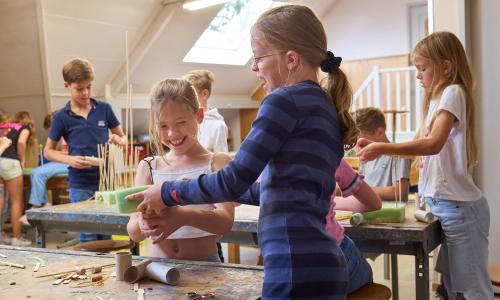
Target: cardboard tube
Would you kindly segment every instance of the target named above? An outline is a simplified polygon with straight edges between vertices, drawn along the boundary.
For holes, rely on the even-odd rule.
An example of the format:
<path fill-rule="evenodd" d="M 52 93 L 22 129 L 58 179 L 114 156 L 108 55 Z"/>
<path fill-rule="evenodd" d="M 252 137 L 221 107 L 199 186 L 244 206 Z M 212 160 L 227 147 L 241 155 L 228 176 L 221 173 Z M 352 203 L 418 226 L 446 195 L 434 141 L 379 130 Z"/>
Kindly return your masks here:
<path fill-rule="evenodd" d="M 434 217 L 432 213 L 428 211 L 420 210 L 416 210 L 414 214 L 414 217 L 421 222 L 430 223 L 434 220 Z"/>
<path fill-rule="evenodd" d="M 116 280 L 119 281 L 123 281 L 125 280 L 124 275 L 126 270 L 131 267 L 132 263 L 132 257 L 131 253 L 127 252 L 119 252 L 115 254 L 116 264 Z"/>
<path fill-rule="evenodd" d="M 150 278 L 154 280 L 159 281 L 171 285 L 177 285 L 180 278 L 180 274 L 177 268 L 173 267 L 169 267 L 155 262 L 151 262 L 153 263 L 148 264 L 146 268 L 146 275 Z"/>
<path fill-rule="evenodd" d="M 129 283 L 133 283 L 143 278 L 144 277 L 147 265 L 151 263 L 152 261 L 148 259 L 145 259 L 138 264 L 130 267 L 125 271 L 124 276 L 124 280 Z"/>

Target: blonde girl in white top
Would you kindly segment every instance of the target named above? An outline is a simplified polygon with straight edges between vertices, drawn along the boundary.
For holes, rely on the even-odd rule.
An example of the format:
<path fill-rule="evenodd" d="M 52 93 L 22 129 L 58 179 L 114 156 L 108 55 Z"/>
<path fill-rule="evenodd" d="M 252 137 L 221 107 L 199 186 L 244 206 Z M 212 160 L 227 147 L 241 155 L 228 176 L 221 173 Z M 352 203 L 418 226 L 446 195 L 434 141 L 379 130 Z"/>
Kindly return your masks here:
<path fill-rule="evenodd" d="M 152 139 L 152 151 L 157 155 L 152 158 L 147 158 L 139 163 L 134 185 L 152 184 L 161 181 L 181 179 L 191 179 L 221 169 L 232 159 L 225 153 L 211 153 L 201 146 L 197 139 L 198 125 L 203 121 L 203 110 L 199 106 L 195 90 L 188 81 L 177 79 L 167 79 L 161 81 L 154 86 L 151 92 L 151 106 L 150 135 Z M 175 212 L 170 209 L 168 216 L 161 215 L 133 213 L 127 227 L 130 237 L 137 242 L 144 240 L 148 236 L 154 239 L 150 255 L 156 257 L 165 257 L 177 259 L 220 261 L 217 252 L 216 241 L 220 235 L 230 232 L 234 219 L 234 206 L 232 202 L 216 204 L 180 206 L 174 208 Z M 144 226 L 143 219 L 148 218 L 148 226 Z M 168 153 L 164 153 L 163 146 L 170 148 Z"/>
<path fill-rule="evenodd" d="M 433 214 L 439 218 L 443 231 L 442 247 L 439 255 L 436 270 L 442 273 L 449 299 L 493 299 L 493 291 L 487 269 L 488 263 L 488 241 L 490 222 L 490 215 L 488 203 L 472 179 L 471 172 L 477 161 L 477 152 L 474 137 L 474 100 L 472 95 L 473 78 L 463 46 L 454 34 L 447 32 L 436 32 L 426 37 L 417 44 L 412 54 L 413 60 L 418 72 L 417 77 L 426 91 L 424 103 L 425 122 L 419 137 L 411 142 L 394 144 L 384 143 L 376 143 L 363 139 L 358 140 L 358 145 L 361 149 L 358 154 L 362 161 L 372 160 L 382 154 L 421 156 L 420 167 L 419 194 L 425 201 Z"/>

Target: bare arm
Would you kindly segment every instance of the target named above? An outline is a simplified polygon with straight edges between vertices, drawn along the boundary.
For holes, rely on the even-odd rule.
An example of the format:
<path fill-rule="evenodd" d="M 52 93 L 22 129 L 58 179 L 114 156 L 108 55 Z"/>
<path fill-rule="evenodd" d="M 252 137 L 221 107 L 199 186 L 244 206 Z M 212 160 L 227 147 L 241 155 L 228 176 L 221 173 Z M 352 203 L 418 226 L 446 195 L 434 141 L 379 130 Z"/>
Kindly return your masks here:
<path fill-rule="evenodd" d="M 346 197 L 335 197 L 336 204 L 335 209 L 351 211 L 356 212 L 361 212 L 372 211 L 377 210 L 381 208 L 381 199 L 370 186 L 363 181 L 360 186 L 360 187 L 352 196 Z"/>
<path fill-rule="evenodd" d="M 149 166 L 147 162 L 143 160 L 141 160 L 138 165 L 136 175 L 134 181 L 134 186 L 147 185 L 149 185 L 153 183 L 153 181 L 151 177 L 151 171 Z"/>
<path fill-rule="evenodd" d="M 361 161 L 365 161 L 372 160 L 383 154 L 390 155 L 408 155 L 413 156 L 434 155 L 440 152 L 446 142 L 455 121 L 455 117 L 452 113 L 442 109 L 437 115 L 430 133 L 428 137 L 404 143 L 371 143 L 363 138 L 358 141 L 358 146 L 362 149 L 357 153 Z"/>
<path fill-rule="evenodd" d="M 7 148 L 12 144 L 12 140 L 6 137 L 0 137 L 0 155 L 2 155 Z"/>
<path fill-rule="evenodd" d="M 127 144 L 127 139 L 121 127 L 119 126 L 117 126 L 111 129 L 111 131 L 112 135 L 110 137 L 108 141 L 108 143 L 113 144 L 122 145 L 122 146 Z"/>
<path fill-rule="evenodd" d="M 29 139 L 30 131 L 27 129 L 22 129 L 19 135 L 18 141 L 17 144 L 17 150 L 19 158 L 20 164 L 21 162 L 21 166 L 24 170 L 24 168 L 26 157 L 26 148 L 28 137 Z"/>
<path fill-rule="evenodd" d="M 399 186 L 398 182 L 393 182 L 393 186 L 379 187 L 372 187 L 373 190 L 384 200 L 394 201 L 397 193 L 399 194 Z M 401 201 L 407 201 L 408 199 L 409 180 L 405 178 L 401 178 Z"/>
<path fill-rule="evenodd" d="M 65 163 L 72 167 L 80 169 L 89 168 L 92 166 L 90 161 L 85 160 L 85 156 L 73 156 L 66 154 L 61 151 L 55 150 L 58 142 L 51 139 L 52 138 L 47 138 L 47 140 L 44 149 L 44 154 L 47 159 L 51 161 Z"/>

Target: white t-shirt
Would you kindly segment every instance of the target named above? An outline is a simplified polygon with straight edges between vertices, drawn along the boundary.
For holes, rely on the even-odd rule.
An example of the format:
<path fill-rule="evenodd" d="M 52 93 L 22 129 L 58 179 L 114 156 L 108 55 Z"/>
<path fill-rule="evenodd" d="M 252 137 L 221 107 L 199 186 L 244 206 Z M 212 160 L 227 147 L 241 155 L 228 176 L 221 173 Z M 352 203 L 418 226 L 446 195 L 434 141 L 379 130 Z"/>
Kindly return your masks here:
<path fill-rule="evenodd" d="M 451 113 L 455 116 L 455 121 L 446 142 L 440 152 L 435 155 L 421 157 L 420 165 L 419 188 L 419 193 L 421 197 L 429 197 L 459 201 L 474 201 L 478 200 L 482 197 L 482 193 L 474 183 L 471 175 L 467 167 L 466 136 L 467 125 L 466 114 L 466 105 L 464 92 L 459 85 L 450 85 L 444 89 L 440 100 L 436 99 L 431 101 L 428 114 L 426 120 L 425 137 L 430 133 L 429 127 L 435 113 L 437 116 L 441 111 L 445 110 Z"/>

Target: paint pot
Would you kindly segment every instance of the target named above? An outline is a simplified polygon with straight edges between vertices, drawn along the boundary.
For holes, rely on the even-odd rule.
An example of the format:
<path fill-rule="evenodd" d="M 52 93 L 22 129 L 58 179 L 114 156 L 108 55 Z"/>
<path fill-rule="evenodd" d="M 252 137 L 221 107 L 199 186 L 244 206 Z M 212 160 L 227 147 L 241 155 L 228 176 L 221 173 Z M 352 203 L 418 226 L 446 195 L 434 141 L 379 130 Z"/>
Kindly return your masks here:
<path fill-rule="evenodd" d="M 420 210 L 416 210 L 414 214 L 414 217 L 419 221 L 427 223 L 431 223 L 434 219 L 434 217 L 432 213 L 428 211 Z"/>
<path fill-rule="evenodd" d="M 124 281 L 128 282 L 129 283 L 133 283 L 143 278 L 144 277 L 147 265 L 151 263 L 152 261 L 148 259 L 146 259 L 135 265 L 131 266 L 127 269 L 125 270 L 124 277 Z"/>
<path fill-rule="evenodd" d="M 132 266 L 132 257 L 131 253 L 127 252 L 119 252 L 115 254 L 116 266 L 116 280 L 119 281 L 124 281 L 125 279 L 125 271 Z"/>
<path fill-rule="evenodd" d="M 171 285 L 177 285 L 179 281 L 180 277 L 180 273 L 177 268 L 173 267 L 169 267 L 159 263 L 153 262 L 148 264 L 146 268 L 146 275 L 151 279 L 165 283 Z"/>

